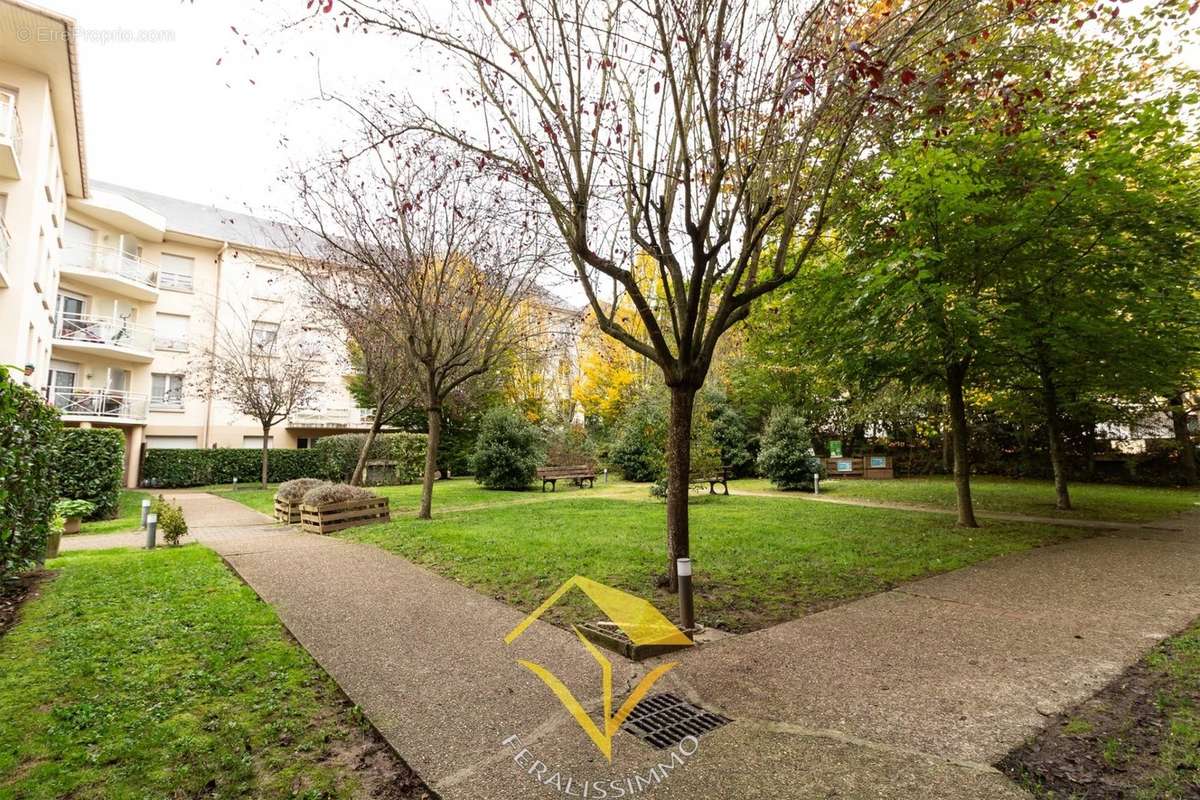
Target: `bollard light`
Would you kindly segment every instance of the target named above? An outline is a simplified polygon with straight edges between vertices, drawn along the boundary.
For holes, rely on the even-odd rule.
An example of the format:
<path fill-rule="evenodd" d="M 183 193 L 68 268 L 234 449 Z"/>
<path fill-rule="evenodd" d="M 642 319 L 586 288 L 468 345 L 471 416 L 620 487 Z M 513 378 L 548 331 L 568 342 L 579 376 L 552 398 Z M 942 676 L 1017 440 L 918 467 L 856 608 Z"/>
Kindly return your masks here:
<path fill-rule="evenodd" d="M 147 517 L 147 526 L 146 543 L 145 548 L 149 550 L 155 549 L 156 543 L 157 513 L 150 513 Z"/>
<path fill-rule="evenodd" d="M 608 473 L 608 468 L 604 468 L 603 473 L 604 483 L 606 484 L 607 483 Z"/>
<path fill-rule="evenodd" d="M 679 592 L 681 617 L 684 632 L 689 638 L 693 638 L 695 625 L 692 586 L 692 562 L 690 558 L 677 558 L 677 565 L 678 587 Z"/>
<path fill-rule="evenodd" d="M 232 483 L 232 489 L 236 491 L 237 490 L 238 482 L 238 478 L 234 476 Z"/>
<path fill-rule="evenodd" d="M 819 480 L 820 482 L 819 474 L 814 473 L 813 477 L 814 481 L 814 494 L 819 496 Z"/>
<path fill-rule="evenodd" d="M 151 505 L 151 501 L 148 499 L 143 499 L 141 503 L 141 521 L 140 528 L 145 529 L 147 525 L 147 519 Z"/>

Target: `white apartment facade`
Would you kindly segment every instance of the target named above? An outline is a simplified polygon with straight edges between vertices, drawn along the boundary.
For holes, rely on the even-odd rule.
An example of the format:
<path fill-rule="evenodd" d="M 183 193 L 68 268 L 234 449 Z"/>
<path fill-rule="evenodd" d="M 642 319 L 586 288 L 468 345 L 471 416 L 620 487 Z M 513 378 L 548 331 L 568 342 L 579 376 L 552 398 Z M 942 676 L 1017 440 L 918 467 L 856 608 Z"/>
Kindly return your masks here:
<path fill-rule="evenodd" d="M 223 327 L 249 320 L 256 335 L 271 335 L 285 316 L 305 315 L 303 283 L 289 268 L 270 223 L 245 215 L 88 180 L 71 20 L 10 0 L 0 0 L 0 364 L 15 370 L 61 412 L 66 425 L 115 427 L 126 435 L 126 484 L 137 486 L 142 452 L 153 447 L 261 447 L 261 425 L 220 401 L 202 400 L 196 390 L 196 359 Z M 357 409 L 344 384 L 345 346 L 340 337 L 313 332 L 324 339 L 326 357 L 311 364 L 318 399 L 272 430 L 271 447 L 303 447 L 319 436 L 369 427 L 371 413 Z"/>

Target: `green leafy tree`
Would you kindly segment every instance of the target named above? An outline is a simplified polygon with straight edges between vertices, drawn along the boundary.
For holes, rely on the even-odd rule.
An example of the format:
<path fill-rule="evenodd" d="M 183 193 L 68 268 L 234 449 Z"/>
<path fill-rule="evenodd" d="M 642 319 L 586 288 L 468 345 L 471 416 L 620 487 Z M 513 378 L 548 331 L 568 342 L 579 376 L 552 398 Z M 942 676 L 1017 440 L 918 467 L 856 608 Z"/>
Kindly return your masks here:
<path fill-rule="evenodd" d="M 814 476 L 820 477 L 823 473 L 821 462 L 814 452 L 807 423 L 793 408 L 779 407 L 772 412 L 763 432 L 758 460 L 759 471 L 780 489 L 813 491 L 815 487 Z"/>
<path fill-rule="evenodd" d="M 484 415 L 472 463 L 476 481 L 489 489 L 523 490 L 528 488 L 535 475 L 543 453 L 543 443 L 538 429 L 521 413 L 509 407 L 495 407 Z"/>

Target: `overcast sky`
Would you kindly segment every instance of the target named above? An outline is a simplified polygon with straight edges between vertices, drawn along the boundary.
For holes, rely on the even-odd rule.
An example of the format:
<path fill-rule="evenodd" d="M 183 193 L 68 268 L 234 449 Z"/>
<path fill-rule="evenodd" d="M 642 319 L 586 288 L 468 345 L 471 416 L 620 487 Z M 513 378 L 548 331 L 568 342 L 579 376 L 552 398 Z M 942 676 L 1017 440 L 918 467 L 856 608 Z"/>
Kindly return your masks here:
<path fill-rule="evenodd" d="M 382 79 L 411 91 L 423 102 L 432 102 L 429 56 L 417 56 L 405 42 L 387 37 L 335 34 L 327 24 L 321 33 L 282 33 L 283 23 L 304 13 L 304 0 L 39 0 L 49 8 L 77 19 L 87 155 L 91 177 L 182 198 L 261 213 L 287 204 L 272 187 L 289 163 L 337 138 L 338 123 L 328 106 L 317 102 L 319 73 L 325 89 L 353 95 L 357 88 Z M 243 36 L 263 51 L 258 55 L 240 42 Z M 1200 66 L 1200 50 L 1191 49 L 1188 60 Z M 285 131 L 289 141 L 287 149 L 278 144 Z"/>
<path fill-rule="evenodd" d="M 383 78 L 408 84 L 418 83 L 404 44 L 371 36 L 281 33 L 281 22 L 303 11 L 303 0 L 197 0 L 193 3 L 176 0 L 40 0 L 44 6 L 76 19 L 89 174 L 92 178 L 234 209 L 262 211 L 282 204 L 272 186 L 292 158 L 300 159 L 332 136 L 328 106 L 318 103 L 318 72 L 326 89 L 342 90 Z M 252 47 L 243 46 L 231 27 L 248 37 Z M 278 143 L 284 131 L 291 142 L 287 152 Z M 253 44 L 263 51 L 255 56 Z"/>

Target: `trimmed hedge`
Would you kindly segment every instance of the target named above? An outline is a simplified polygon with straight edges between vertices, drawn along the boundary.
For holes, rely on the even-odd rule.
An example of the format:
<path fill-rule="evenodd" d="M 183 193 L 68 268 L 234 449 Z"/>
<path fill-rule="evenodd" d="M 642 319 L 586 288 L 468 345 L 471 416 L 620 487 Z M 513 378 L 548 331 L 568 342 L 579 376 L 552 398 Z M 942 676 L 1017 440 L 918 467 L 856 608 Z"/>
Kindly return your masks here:
<path fill-rule="evenodd" d="M 142 486 L 156 488 L 175 488 L 230 483 L 236 478 L 241 483 L 258 483 L 261 476 L 261 450 L 254 448 L 216 448 L 212 449 L 147 449 L 142 471 Z M 269 454 L 268 477 L 269 482 L 280 482 L 301 478 L 324 477 L 322 456 L 313 450 L 272 449 Z"/>
<path fill-rule="evenodd" d="M 61 424 L 57 411 L 47 404 L 34 392 L 14 382 L 4 368 L 0 366 L 0 577 L 23 569 L 43 557 L 56 503 L 59 498 L 55 471 L 59 464 L 58 449 Z"/>
<path fill-rule="evenodd" d="M 423 434 L 397 432 L 378 434 L 373 442 L 367 460 L 387 460 L 396 461 L 396 484 L 414 483 L 423 476 L 427 436 Z M 367 435 L 357 433 L 321 437 L 312 448 L 322 463 L 320 476 L 337 481 L 348 481 L 351 477 Z"/>
<path fill-rule="evenodd" d="M 113 428 L 65 428 L 61 436 L 59 471 L 59 493 L 62 498 L 87 500 L 95 506 L 89 519 L 111 519 L 117 517 L 120 492 L 123 487 L 125 456 L 125 436 L 120 430 Z"/>

